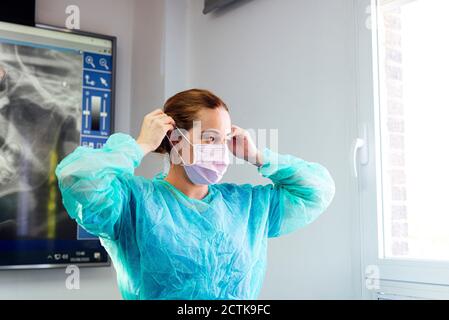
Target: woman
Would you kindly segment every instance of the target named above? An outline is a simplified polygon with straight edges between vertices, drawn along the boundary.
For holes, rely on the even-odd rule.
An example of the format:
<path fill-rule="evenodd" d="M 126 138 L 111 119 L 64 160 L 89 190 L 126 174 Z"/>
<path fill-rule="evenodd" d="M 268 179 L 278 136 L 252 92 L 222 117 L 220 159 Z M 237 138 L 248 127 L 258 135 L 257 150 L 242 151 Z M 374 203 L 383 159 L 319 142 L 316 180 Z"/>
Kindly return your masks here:
<path fill-rule="evenodd" d="M 56 171 L 65 206 L 69 214 L 84 228 L 97 236 L 110 255 L 117 271 L 119 287 L 124 299 L 257 299 L 265 273 L 267 249 L 267 238 L 281 236 L 310 224 L 329 206 L 334 194 L 334 183 L 326 168 L 288 155 L 279 155 L 269 149 L 258 150 L 247 132 L 232 125 L 227 105 L 210 91 L 195 89 L 179 93 L 168 100 L 163 110 L 156 110 L 145 117 L 138 139 L 119 133 L 112 135 L 102 149 L 95 150 L 80 146 L 59 164 Z M 262 176 L 270 178 L 273 183 L 265 186 L 239 185 L 227 183 L 218 184 L 228 165 L 227 148 L 236 156 L 251 162 Z M 150 180 L 132 175 L 144 156 L 153 151 L 170 154 L 171 164 L 168 174 L 160 174 Z M 194 123 L 201 123 L 201 134 L 195 134 Z"/>

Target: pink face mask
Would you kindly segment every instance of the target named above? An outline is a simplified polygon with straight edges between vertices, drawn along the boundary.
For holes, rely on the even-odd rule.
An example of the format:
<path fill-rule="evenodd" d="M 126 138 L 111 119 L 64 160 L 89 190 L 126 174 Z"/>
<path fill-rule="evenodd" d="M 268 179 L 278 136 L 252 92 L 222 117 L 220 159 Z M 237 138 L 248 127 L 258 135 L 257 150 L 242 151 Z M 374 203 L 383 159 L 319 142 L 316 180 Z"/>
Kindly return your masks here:
<path fill-rule="evenodd" d="M 226 144 L 192 144 L 182 133 L 178 128 L 178 130 L 181 134 L 193 148 L 193 164 L 186 164 L 175 147 L 174 148 L 183 163 L 183 166 L 187 175 L 192 183 L 200 185 L 208 185 L 218 183 L 223 177 L 229 165 L 229 150 Z"/>

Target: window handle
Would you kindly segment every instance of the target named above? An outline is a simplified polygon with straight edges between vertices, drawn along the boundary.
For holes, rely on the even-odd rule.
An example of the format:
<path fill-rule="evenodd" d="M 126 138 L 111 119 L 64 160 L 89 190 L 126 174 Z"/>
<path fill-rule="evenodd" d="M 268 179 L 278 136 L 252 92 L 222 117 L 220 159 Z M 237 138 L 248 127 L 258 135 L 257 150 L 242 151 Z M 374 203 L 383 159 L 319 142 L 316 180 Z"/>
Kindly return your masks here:
<path fill-rule="evenodd" d="M 367 165 L 369 161 L 368 152 L 367 133 L 367 129 L 366 125 L 362 125 L 362 137 L 356 138 L 353 143 L 352 155 L 353 169 L 353 174 L 356 179 L 358 176 L 358 163 L 357 159 L 359 154 L 359 161 L 360 165 Z"/>

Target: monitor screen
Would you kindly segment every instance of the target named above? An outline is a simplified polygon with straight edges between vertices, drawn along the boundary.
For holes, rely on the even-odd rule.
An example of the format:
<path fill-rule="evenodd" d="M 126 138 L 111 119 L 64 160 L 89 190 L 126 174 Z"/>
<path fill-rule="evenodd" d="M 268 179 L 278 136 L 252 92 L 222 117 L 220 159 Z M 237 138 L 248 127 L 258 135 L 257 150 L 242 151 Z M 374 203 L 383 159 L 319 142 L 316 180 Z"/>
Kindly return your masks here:
<path fill-rule="evenodd" d="M 75 264 L 84 266 L 109 264 L 109 259 L 99 240 L 78 226 L 65 211 L 55 175 L 55 168 L 62 159 L 80 145 L 100 149 L 113 131 L 114 93 L 114 64 L 115 38 L 90 34 L 70 32 L 48 27 L 32 27 L 0 22 L 0 269 L 13 268 L 53 267 Z"/>

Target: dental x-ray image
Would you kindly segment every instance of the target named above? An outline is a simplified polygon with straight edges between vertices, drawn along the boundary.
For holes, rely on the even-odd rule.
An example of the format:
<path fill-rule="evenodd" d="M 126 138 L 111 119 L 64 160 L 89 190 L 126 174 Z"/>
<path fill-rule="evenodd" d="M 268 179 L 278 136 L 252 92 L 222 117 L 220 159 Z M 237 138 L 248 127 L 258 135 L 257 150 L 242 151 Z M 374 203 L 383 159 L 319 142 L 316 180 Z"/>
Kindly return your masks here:
<path fill-rule="evenodd" d="M 76 222 L 70 219 L 64 209 L 54 173 L 55 167 L 63 157 L 79 146 L 81 119 L 83 57 L 81 53 L 74 51 L 63 51 L 55 49 L 5 43 L 0 43 L 0 240 L 70 239 L 76 240 Z"/>

